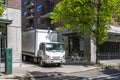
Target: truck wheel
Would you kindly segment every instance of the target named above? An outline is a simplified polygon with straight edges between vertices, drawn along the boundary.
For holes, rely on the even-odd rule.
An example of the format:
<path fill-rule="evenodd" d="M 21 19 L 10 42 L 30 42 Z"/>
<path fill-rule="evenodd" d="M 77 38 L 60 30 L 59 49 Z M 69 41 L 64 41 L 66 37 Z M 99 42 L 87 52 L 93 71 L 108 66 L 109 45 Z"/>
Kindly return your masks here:
<path fill-rule="evenodd" d="M 24 55 L 23 56 L 23 61 L 28 61 L 28 56 Z"/>
<path fill-rule="evenodd" d="M 37 63 L 37 58 L 33 58 L 33 62 Z"/>
<path fill-rule="evenodd" d="M 45 64 L 42 59 L 39 59 L 39 63 L 42 68 L 43 66 L 44 68 Z"/>

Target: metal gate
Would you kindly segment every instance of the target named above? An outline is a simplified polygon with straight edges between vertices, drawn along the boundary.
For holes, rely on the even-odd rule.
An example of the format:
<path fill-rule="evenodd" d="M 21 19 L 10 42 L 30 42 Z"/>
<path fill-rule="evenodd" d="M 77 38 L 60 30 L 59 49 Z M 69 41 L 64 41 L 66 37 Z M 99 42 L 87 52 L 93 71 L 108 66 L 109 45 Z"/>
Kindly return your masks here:
<path fill-rule="evenodd" d="M 1 52 L 0 61 L 0 72 L 5 72 L 5 49 L 3 48 L 1 48 Z"/>
<path fill-rule="evenodd" d="M 120 59 L 120 42 L 108 42 L 104 43 L 104 44 L 100 46 L 100 55 L 99 56 L 100 60 L 105 60 L 116 59 Z"/>
<path fill-rule="evenodd" d="M 0 35 L 0 73 L 3 72 L 5 72 L 5 49 L 7 45 L 6 42 L 7 44 L 6 34 L 2 33 L 4 34 Z"/>

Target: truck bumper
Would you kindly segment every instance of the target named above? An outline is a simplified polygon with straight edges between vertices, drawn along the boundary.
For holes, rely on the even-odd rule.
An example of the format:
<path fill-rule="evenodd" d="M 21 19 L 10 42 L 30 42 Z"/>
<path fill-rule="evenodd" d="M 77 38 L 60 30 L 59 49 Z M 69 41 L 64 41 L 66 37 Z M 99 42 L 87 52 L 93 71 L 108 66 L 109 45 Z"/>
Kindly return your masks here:
<path fill-rule="evenodd" d="M 44 60 L 42 61 L 48 64 L 52 64 L 59 63 L 65 63 L 67 61 L 63 60 Z"/>

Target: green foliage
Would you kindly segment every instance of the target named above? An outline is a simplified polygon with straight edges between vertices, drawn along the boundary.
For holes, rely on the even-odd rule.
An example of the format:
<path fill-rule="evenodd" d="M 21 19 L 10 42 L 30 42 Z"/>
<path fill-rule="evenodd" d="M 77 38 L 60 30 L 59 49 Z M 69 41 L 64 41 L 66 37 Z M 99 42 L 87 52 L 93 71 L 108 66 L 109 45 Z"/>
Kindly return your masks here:
<path fill-rule="evenodd" d="M 4 4 L 4 0 L 0 0 L 0 16 L 2 16 L 5 8 L 3 2 Z"/>
<path fill-rule="evenodd" d="M 108 36 L 108 32 L 107 32 L 109 25 L 120 18 L 120 0 L 63 0 L 57 4 L 52 13 L 51 18 L 53 19 L 51 23 L 53 23 L 52 24 L 57 22 L 60 21 L 64 24 L 58 29 L 62 29 L 70 31 L 77 32 L 80 36 L 86 34 L 90 35 L 91 37 L 95 37 L 96 41 L 96 44 L 99 45 L 105 42 Z"/>

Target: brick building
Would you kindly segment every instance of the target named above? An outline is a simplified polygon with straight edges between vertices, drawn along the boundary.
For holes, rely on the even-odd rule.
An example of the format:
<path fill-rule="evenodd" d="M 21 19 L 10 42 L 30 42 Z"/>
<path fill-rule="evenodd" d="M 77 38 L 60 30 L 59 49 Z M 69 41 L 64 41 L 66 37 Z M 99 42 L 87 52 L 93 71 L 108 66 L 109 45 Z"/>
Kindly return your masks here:
<path fill-rule="evenodd" d="M 55 25 L 51 25 L 50 22 L 51 21 L 50 17 L 50 13 L 53 9 L 55 4 L 60 1 L 58 0 L 22 0 L 22 30 L 38 29 L 53 29 L 51 30 L 55 29 Z"/>

